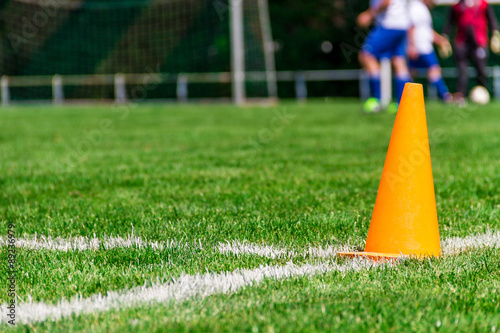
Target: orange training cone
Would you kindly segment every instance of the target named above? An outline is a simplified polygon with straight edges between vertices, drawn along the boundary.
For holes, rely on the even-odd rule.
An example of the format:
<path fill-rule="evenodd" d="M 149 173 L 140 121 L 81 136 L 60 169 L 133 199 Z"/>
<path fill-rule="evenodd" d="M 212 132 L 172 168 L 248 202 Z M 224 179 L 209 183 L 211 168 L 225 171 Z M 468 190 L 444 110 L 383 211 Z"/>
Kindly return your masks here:
<path fill-rule="evenodd" d="M 406 83 L 392 133 L 392 134 L 374 209 L 364 252 L 339 253 L 339 255 L 352 257 L 356 256 L 371 257 L 375 259 L 384 258 L 389 259 L 404 255 L 420 257 L 433 256 L 439 256 L 441 251 L 431 161 L 422 84 Z"/>

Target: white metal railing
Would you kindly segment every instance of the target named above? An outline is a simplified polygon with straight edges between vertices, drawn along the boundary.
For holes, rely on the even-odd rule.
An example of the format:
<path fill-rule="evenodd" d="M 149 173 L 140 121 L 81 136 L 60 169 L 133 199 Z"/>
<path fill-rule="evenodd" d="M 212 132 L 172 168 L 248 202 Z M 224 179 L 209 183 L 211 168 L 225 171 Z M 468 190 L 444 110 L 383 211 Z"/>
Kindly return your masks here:
<path fill-rule="evenodd" d="M 218 84 L 223 83 L 228 84 L 232 82 L 231 72 L 222 72 L 218 73 L 182 73 L 178 74 L 160 73 L 131 74 L 79 75 L 26 76 L 2 76 L 0 80 L 0 92 L 3 106 L 11 104 L 11 88 L 21 87 L 25 88 L 32 87 L 52 87 L 52 101 L 56 104 L 62 104 L 65 99 L 63 86 L 86 86 L 109 85 L 114 87 L 115 102 L 122 103 L 128 101 L 127 90 L 127 85 L 139 87 L 155 84 L 170 83 L 176 85 L 176 95 L 178 101 L 183 102 L 188 100 L 190 83 L 209 83 Z M 295 95 L 298 100 L 303 100 L 307 98 L 307 82 L 318 81 L 359 81 L 360 98 L 364 99 L 369 96 L 369 86 L 367 78 L 362 71 L 355 69 L 347 70 L 321 70 L 299 71 L 277 71 L 276 76 L 278 82 L 295 82 Z M 500 100 L 500 66 L 488 67 L 488 76 L 493 79 L 493 96 Z M 252 82 L 267 82 L 267 72 L 245 72 L 245 80 Z M 456 78 L 457 76 L 455 68 L 443 68 L 443 78 Z M 428 93 L 431 99 L 436 97 L 436 91 L 432 85 L 428 85 Z M 470 67 L 469 72 L 470 77 L 475 76 L 475 70 Z M 419 78 L 425 77 L 424 73 L 419 73 Z"/>

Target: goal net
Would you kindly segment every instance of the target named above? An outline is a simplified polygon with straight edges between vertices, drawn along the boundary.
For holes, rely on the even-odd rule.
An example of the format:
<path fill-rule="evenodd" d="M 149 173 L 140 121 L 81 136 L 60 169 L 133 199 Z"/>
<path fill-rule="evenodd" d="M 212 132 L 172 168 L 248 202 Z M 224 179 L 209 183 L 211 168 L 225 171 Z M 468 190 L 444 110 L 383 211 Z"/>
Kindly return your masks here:
<path fill-rule="evenodd" d="M 244 97 L 276 97 L 272 41 L 266 0 L 7 0 L 0 3 L 0 69 L 3 102 L 33 100 L 124 99 L 134 100 L 155 99 L 228 98 L 234 96 L 234 89 L 243 89 Z M 234 81 L 242 78 L 240 87 L 235 86 Z M 239 76 L 234 73 L 235 68 L 243 71 Z"/>

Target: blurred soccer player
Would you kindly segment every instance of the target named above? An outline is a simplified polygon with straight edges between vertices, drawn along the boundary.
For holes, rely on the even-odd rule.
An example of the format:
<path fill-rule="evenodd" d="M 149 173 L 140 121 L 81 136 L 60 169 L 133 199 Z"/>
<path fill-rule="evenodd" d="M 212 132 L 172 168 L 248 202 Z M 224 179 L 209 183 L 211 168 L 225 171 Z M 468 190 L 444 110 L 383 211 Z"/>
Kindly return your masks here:
<path fill-rule="evenodd" d="M 434 0 L 412 0 L 409 5 L 410 18 L 412 23 L 409 33 L 409 43 L 408 48 L 409 66 L 411 70 L 426 69 L 428 80 L 436 87 L 439 98 L 445 102 L 452 102 L 452 97 L 442 77 L 441 68 L 433 48 L 433 42 L 437 45 L 441 54 L 447 58 L 451 53 L 451 46 L 447 39 L 434 31 L 430 10 L 434 5 Z"/>
<path fill-rule="evenodd" d="M 406 60 L 406 38 L 410 23 L 407 0 L 371 0 L 370 8 L 359 15 L 357 21 L 359 26 L 365 28 L 369 27 L 374 20 L 375 26 L 366 39 L 359 55 L 359 60 L 363 68 L 369 75 L 372 99 L 371 97 L 365 104 L 365 111 L 369 112 L 380 111 L 380 106 L 381 89 L 380 86 L 380 65 L 379 61 L 383 58 L 390 58 L 394 68 L 396 79 L 397 102 L 399 103 L 405 83 L 411 81 Z"/>
<path fill-rule="evenodd" d="M 488 27 L 492 32 L 492 36 L 490 44 L 491 50 L 495 53 L 500 53 L 500 34 L 498 30 L 498 25 L 492 7 L 484 0 L 460 0 L 458 3 L 452 6 L 449 12 L 448 18 L 443 31 L 445 36 L 449 36 L 452 28 L 456 26 L 456 34 L 454 42 L 454 52 L 458 70 L 458 80 L 457 91 L 461 94 L 463 99 L 466 94 L 468 86 L 468 59 L 472 62 L 477 71 L 477 80 L 478 84 L 486 87 L 487 81 L 486 67 L 488 52 Z"/>

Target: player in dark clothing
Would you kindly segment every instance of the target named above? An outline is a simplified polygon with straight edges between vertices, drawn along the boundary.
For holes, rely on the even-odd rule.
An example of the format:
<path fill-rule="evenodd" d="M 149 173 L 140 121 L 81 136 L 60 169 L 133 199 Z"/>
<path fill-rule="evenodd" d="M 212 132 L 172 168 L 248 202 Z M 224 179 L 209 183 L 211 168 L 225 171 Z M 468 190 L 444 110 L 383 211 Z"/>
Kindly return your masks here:
<path fill-rule="evenodd" d="M 461 0 L 451 7 L 448 18 L 443 31 L 445 36 L 449 36 L 453 26 L 456 26 L 456 34 L 454 44 L 454 50 L 455 58 L 458 70 L 458 82 L 457 91 L 462 97 L 466 95 L 468 83 L 468 61 L 469 59 L 477 70 L 477 81 L 479 85 L 486 86 L 487 82 L 487 75 L 486 70 L 488 51 L 488 28 L 492 32 L 492 36 L 490 46 L 493 53 L 500 53 L 500 34 L 498 30 L 498 25 L 492 7 L 488 4 L 486 0 Z"/>

